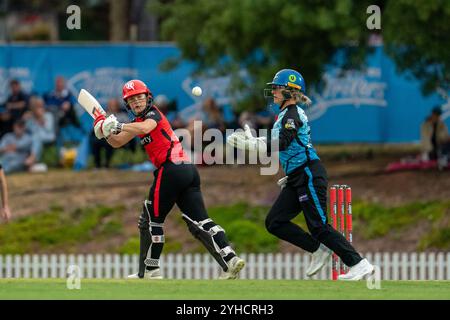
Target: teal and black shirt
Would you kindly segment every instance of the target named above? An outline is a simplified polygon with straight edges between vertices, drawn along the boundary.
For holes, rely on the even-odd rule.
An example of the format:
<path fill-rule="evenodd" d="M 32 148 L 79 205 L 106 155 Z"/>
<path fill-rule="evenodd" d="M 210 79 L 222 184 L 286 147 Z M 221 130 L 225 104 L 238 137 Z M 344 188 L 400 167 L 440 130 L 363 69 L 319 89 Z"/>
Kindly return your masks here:
<path fill-rule="evenodd" d="M 312 145 L 310 135 L 310 128 L 307 117 L 302 108 L 296 105 L 289 105 L 280 112 L 272 130 L 272 139 L 276 139 L 279 140 L 279 156 L 282 167 L 287 175 L 292 172 L 297 168 L 312 160 L 320 160 L 315 150 Z"/>

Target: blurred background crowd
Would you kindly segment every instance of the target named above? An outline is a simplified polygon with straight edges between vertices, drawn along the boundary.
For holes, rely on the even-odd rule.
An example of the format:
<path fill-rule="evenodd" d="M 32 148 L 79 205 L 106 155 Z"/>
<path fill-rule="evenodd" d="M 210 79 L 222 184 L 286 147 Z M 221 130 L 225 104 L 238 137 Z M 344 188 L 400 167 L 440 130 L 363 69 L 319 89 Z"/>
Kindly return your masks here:
<path fill-rule="evenodd" d="M 9 94 L 4 104 L 0 106 L 0 161 L 6 173 L 22 171 L 46 171 L 49 166 L 71 166 L 76 156 L 76 149 L 86 135 L 90 135 L 89 146 L 89 154 L 93 159 L 93 168 L 110 168 L 114 149 L 104 140 L 96 140 L 92 131 L 86 130 L 86 126 L 81 126 L 79 114 L 76 110 L 77 104 L 76 97 L 67 89 L 65 77 L 59 76 L 55 80 L 54 90 L 41 95 L 24 91 L 19 80 L 13 79 L 9 82 Z M 199 107 L 186 118 L 179 112 L 176 100 L 170 101 L 163 93 L 155 96 L 153 102 L 165 115 L 174 129 L 186 128 L 190 133 L 192 138 L 196 129 L 200 132 L 213 128 L 221 131 L 225 140 L 225 130 L 242 128 L 246 123 L 256 130 L 271 128 L 276 118 L 276 113 L 273 108 L 269 107 L 261 111 L 249 111 L 233 112 L 232 121 L 227 121 L 222 108 L 213 97 L 205 97 Z M 420 131 L 421 157 L 424 161 L 433 160 L 440 160 L 444 162 L 443 167 L 447 165 L 450 148 L 450 138 L 447 126 L 441 118 L 442 112 L 441 106 L 435 106 L 421 124 Z M 108 114 L 115 114 L 119 121 L 126 123 L 132 119 L 132 114 L 127 110 L 122 100 L 115 98 L 109 98 L 105 107 Z M 137 137 L 126 146 L 126 151 L 132 153 L 136 151 Z M 186 143 L 193 148 L 193 141 Z M 56 154 L 58 161 L 54 160 Z"/>
<path fill-rule="evenodd" d="M 76 111 L 77 102 L 75 96 L 67 89 L 64 77 L 60 76 L 55 79 L 55 89 L 42 95 L 24 91 L 19 80 L 13 79 L 9 82 L 10 92 L 5 103 L 0 106 L 0 161 L 6 173 L 22 171 L 45 171 L 49 165 L 61 166 L 65 165 L 64 157 L 71 157 L 63 151 L 71 147 L 76 148 L 86 135 L 90 135 L 90 154 L 93 158 L 93 164 L 95 168 L 109 168 L 114 150 L 106 141 L 96 139 L 92 131 L 88 132 L 80 123 L 81 119 Z M 272 109 L 256 112 L 246 111 L 233 114 L 233 121 L 226 121 L 221 107 L 213 97 L 205 97 L 200 106 L 186 118 L 182 117 L 178 111 L 176 101 L 171 101 L 164 95 L 159 94 L 154 97 L 153 104 L 157 106 L 168 119 L 174 129 L 186 128 L 194 138 L 195 125 L 200 125 L 199 133 L 212 128 L 220 130 L 225 139 L 225 130 L 241 128 L 247 123 L 256 129 L 270 129 L 275 119 L 275 114 Z M 114 114 L 120 122 L 128 123 L 132 118 L 132 114 L 127 111 L 123 101 L 116 98 L 110 98 L 104 107 L 108 114 Z M 136 151 L 137 137 L 125 147 L 131 153 Z M 53 160 L 45 164 L 45 159 L 52 157 L 56 153 L 60 159 L 56 164 Z M 188 146 L 194 144 L 188 142 Z"/>

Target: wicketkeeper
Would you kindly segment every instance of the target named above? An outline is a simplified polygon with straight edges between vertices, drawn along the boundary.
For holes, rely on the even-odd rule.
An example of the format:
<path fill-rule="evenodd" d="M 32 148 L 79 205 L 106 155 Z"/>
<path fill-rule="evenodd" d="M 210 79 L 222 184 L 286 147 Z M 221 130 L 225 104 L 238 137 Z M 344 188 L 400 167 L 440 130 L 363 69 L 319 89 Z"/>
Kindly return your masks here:
<path fill-rule="evenodd" d="M 268 85 L 270 88 L 265 90 L 265 96 L 273 98 L 274 103 L 280 106 L 280 111 L 272 130 L 272 139 L 277 140 L 272 143 L 278 147 L 279 155 L 282 166 L 287 176 L 279 181 L 282 190 L 266 218 L 266 227 L 268 231 L 276 236 L 297 246 L 312 254 L 312 261 L 306 272 L 307 276 L 311 276 L 315 274 L 326 264 L 331 254 L 330 249 L 335 252 L 350 269 L 348 273 L 339 276 L 339 280 L 358 280 L 372 272 L 374 268 L 367 260 L 362 258 L 342 235 L 327 223 L 327 173 L 311 143 L 310 134 L 310 128 L 307 117 L 301 106 L 311 104 L 310 100 L 305 94 L 305 83 L 301 74 L 295 70 L 284 69 L 279 71 Z M 250 128 L 246 126 L 244 133 L 234 133 L 226 140 L 232 145 L 241 149 L 257 151 L 267 151 L 267 145 L 264 139 L 253 137 Z M 302 210 L 310 233 L 306 232 L 292 221 Z"/>
<path fill-rule="evenodd" d="M 160 256 L 165 242 L 164 229 L 164 222 L 167 215 L 176 203 L 190 231 L 206 248 L 223 269 L 220 279 L 235 279 L 245 264 L 244 260 L 238 257 L 226 238 L 224 229 L 209 218 L 204 204 L 200 186 L 200 179 L 197 169 L 190 161 L 167 119 L 153 104 L 153 95 L 144 83 L 139 80 L 130 80 L 123 87 L 123 98 L 128 109 L 134 114 L 135 118 L 132 123 L 119 123 L 113 114 L 107 118 L 100 116 L 95 119 L 94 126 L 95 135 L 99 139 L 105 138 L 112 147 L 118 148 L 126 144 L 137 135 L 150 160 L 157 168 L 154 172 L 155 178 L 149 192 L 148 199 L 144 201 L 142 212 L 138 224 L 140 232 L 140 249 L 139 272 L 127 277 L 132 278 L 163 279 L 160 270 Z"/>

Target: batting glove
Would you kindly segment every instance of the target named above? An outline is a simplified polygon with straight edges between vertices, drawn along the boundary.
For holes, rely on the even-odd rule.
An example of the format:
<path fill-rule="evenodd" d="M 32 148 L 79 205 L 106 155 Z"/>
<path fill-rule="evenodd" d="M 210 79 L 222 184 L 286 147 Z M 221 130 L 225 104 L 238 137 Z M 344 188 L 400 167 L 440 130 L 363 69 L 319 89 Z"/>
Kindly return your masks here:
<path fill-rule="evenodd" d="M 112 130 L 116 125 L 118 122 L 115 116 L 114 115 L 110 115 L 110 116 L 106 118 L 102 124 L 101 128 L 103 133 L 104 137 L 107 138 L 112 134 Z"/>
<path fill-rule="evenodd" d="M 95 119 L 94 124 L 94 130 L 95 136 L 99 139 L 105 138 L 105 137 L 102 130 L 102 126 L 106 118 L 104 115 L 100 115 Z"/>
<path fill-rule="evenodd" d="M 114 126 L 111 130 L 111 133 L 114 134 L 118 134 L 122 131 L 124 124 L 125 123 L 116 122 Z"/>

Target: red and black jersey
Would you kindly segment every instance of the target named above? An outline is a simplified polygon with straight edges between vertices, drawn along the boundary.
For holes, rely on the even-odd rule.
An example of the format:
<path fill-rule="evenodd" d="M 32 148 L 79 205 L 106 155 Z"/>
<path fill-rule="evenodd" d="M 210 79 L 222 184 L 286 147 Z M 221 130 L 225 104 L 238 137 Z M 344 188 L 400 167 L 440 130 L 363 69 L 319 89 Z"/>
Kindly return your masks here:
<path fill-rule="evenodd" d="M 150 133 L 139 135 L 140 140 L 151 162 L 158 168 L 167 161 L 170 161 L 174 163 L 189 162 L 190 160 L 188 156 L 184 151 L 178 138 L 173 131 L 171 125 L 167 119 L 157 107 L 153 105 L 148 112 L 144 116 L 135 118 L 133 122 L 142 122 L 147 119 L 151 119 L 157 122 L 157 126 Z"/>

